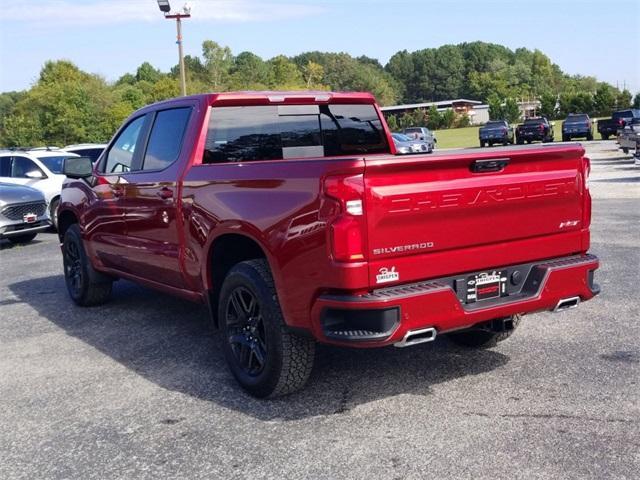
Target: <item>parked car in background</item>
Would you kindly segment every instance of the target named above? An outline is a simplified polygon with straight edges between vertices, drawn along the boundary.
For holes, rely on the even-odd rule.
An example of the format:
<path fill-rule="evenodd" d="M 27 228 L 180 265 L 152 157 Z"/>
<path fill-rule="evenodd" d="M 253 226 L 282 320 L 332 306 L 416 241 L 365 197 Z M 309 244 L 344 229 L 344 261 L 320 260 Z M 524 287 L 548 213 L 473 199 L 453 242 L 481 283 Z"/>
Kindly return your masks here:
<path fill-rule="evenodd" d="M 553 142 L 554 138 L 554 122 L 549 122 L 546 117 L 536 117 L 527 119 L 521 124 L 516 127 L 516 142 L 519 144 L 530 143 L 534 141 Z"/>
<path fill-rule="evenodd" d="M 469 347 L 489 347 L 513 334 L 523 314 L 571 309 L 600 292 L 593 278 L 599 259 L 588 253 L 591 201 L 587 179 L 591 165 L 578 144 L 505 148 L 498 159 L 494 151 L 471 150 L 401 157 L 392 155 L 391 137 L 372 95 L 366 93 L 296 92 L 236 92 L 187 96 L 157 103 L 136 111 L 123 124 L 95 166 L 85 157 L 66 159 L 58 234 L 61 242 L 65 282 L 70 298 L 80 306 L 97 305 L 108 300 L 114 279 L 128 279 L 208 306 L 212 325 L 223 330 L 219 340 L 230 370 L 242 387 L 257 397 L 281 396 L 303 387 L 314 362 L 315 342 L 362 348 L 419 345 L 446 333 L 452 341 Z"/>
<path fill-rule="evenodd" d="M 57 209 L 59 202 L 60 194 L 65 177 L 62 173 L 62 165 L 65 158 L 79 156 L 59 149 L 42 149 L 38 148 L 26 151 L 16 150 L 0 151 L 0 182 L 30 186 L 42 192 L 47 203 L 48 212 L 53 226 L 57 228 Z"/>
<path fill-rule="evenodd" d="M 435 150 L 435 145 L 437 142 L 435 135 L 431 130 L 425 127 L 411 127 L 403 129 L 402 133 L 414 139 L 423 141 L 427 143 L 431 151 Z"/>
<path fill-rule="evenodd" d="M 573 138 L 585 138 L 589 141 L 593 140 L 593 126 L 590 117 L 586 114 L 569 114 L 562 124 L 562 141 L 569 141 Z"/>
<path fill-rule="evenodd" d="M 627 155 L 630 151 L 634 151 L 634 156 L 638 158 L 640 150 L 640 116 L 631 120 L 620 132 L 618 136 L 618 143 L 623 152 Z"/>
<path fill-rule="evenodd" d="M 0 183 L 0 238 L 7 239 L 13 243 L 27 243 L 34 239 L 39 232 L 49 228 L 50 224 L 47 206 L 43 193 L 30 187 L 8 183 Z"/>
<path fill-rule="evenodd" d="M 484 126 L 480 127 L 479 132 L 479 137 L 480 147 L 484 147 L 486 145 L 493 146 L 494 143 L 500 143 L 505 145 L 514 143 L 514 131 L 513 129 L 506 120 L 488 121 Z"/>
<path fill-rule="evenodd" d="M 603 140 L 607 140 L 611 136 L 616 136 L 619 130 L 622 130 L 628 122 L 629 122 L 634 118 L 640 117 L 640 109 L 626 109 L 613 112 L 611 119 L 602 119 L 597 121 L 597 129 Z"/>
<path fill-rule="evenodd" d="M 106 147 L 106 144 L 84 143 L 86 144 L 78 144 L 65 146 L 63 150 L 70 153 L 74 153 L 81 156 L 85 156 L 91 158 L 92 162 L 97 161 L 99 157 Z"/>
<path fill-rule="evenodd" d="M 421 140 L 416 140 L 408 136 L 401 133 L 392 133 L 392 138 L 394 142 L 396 149 L 396 154 L 428 153 L 432 153 L 433 149 L 425 142 Z"/>

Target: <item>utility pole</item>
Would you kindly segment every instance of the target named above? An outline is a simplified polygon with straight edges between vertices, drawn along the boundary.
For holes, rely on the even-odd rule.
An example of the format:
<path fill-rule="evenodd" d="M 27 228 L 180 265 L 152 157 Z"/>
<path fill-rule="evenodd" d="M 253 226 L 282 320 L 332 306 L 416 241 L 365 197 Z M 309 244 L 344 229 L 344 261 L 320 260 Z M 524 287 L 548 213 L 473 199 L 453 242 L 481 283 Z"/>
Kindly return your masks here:
<path fill-rule="evenodd" d="M 168 0 L 157 0 L 159 8 L 164 14 L 165 19 L 176 19 L 177 35 L 177 39 L 179 58 L 179 63 L 181 86 L 181 95 L 186 97 L 186 76 L 182 40 L 182 35 L 181 20 L 184 18 L 190 18 L 190 7 L 186 3 L 183 7 L 181 12 L 170 14 L 170 5 Z"/>

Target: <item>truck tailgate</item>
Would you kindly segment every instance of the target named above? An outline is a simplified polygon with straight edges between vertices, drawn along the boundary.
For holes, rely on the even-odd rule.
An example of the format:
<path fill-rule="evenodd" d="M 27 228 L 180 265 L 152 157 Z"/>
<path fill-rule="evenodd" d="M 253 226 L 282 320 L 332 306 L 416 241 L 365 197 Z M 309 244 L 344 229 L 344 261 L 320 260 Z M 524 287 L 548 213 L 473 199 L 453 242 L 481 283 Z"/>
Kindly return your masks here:
<path fill-rule="evenodd" d="M 473 152 L 468 150 L 444 152 L 434 156 L 405 158 L 393 157 L 367 159 L 365 174 L 365 197 L 370 285 L 404 283 L 475 270 L 575 253 L 586 249 L 582 230 L 588 220 L 583 214 L 585 201 L 583 148 L 578 145 L 528 147 Z"/>

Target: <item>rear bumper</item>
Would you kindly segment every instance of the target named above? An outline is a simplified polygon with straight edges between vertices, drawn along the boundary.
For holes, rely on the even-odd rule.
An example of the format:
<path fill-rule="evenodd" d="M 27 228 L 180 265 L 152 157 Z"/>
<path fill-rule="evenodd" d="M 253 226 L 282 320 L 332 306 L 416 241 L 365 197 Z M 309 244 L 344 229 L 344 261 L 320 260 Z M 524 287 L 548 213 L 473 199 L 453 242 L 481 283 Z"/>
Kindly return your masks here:
<path fill-rule="evenodd" d="M 373 347 L 384 346 L 401 342 L 409 331 L 433 328 L 439 334 L 471 327 L 476 324 L 517 314 L 525 314 L 540 311 L 554 311 L 561 300 L 577 298 L 581 301 L 589 300 L 599 293 L 599 288 L 594 282 L 594 272 L 600 266 L 597 257 L 589 255 L 567 257 L 526 265 L 528 274 L 519 291 L 499 299 L 469 304 L 462 303 L 451 282 L 451 277 L 382 289 L 358 296 L 340 295 L 327 295 L 319 297 L 312 308 L 312 329 L 316 339 L 323 342 L 362 347 Z"/>

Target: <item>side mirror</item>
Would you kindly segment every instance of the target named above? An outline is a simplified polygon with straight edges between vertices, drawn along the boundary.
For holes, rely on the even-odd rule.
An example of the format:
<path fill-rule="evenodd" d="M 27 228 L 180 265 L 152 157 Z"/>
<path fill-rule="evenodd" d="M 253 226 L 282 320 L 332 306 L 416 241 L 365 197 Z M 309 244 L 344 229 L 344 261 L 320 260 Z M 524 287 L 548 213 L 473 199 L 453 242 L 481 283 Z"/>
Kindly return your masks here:
<path fill-rule="evenodd" d="M 41 179 L 45 178 L 44 173 L 39 170 L 33 170 L 28 172 L 24 175 L 28 178 L 33 179 Z"/>
<path fill-rule="evenodd" d="M 67 177 L 77 179 L 86 178 L 93 175 L 93 165 L 90 157 L 69 157 L 64 159 L 62 171 Z"/>

